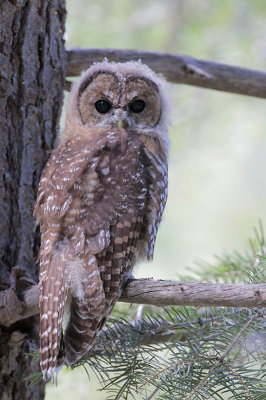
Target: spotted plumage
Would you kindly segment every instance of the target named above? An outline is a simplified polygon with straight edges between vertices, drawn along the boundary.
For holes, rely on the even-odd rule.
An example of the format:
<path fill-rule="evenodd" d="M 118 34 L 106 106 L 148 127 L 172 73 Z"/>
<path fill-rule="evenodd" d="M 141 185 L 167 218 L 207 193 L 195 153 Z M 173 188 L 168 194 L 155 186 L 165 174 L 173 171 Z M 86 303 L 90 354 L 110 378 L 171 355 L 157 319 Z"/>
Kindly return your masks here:
<path fill-rule="evenodd" d="M 82 75 L 80 82 L 74 86 L 70 95 L 65 128 L 61 134 L 59 146 L 52 154 L 41 177 L 34 214 L 40 226 L 42 236 L 40 256 L 40 350 L 41 366 L 45 379 L 49 379 L 63 362 L 72 364 L 88 351 L 97 338 L 97 334 L 110 314 L 135 263 L 141 259 L 152 259 L 155 241 L 167 197 L 167 155 L 168 147 L 167 124 L 167 102 L 163 80 L 142 64 L 133 62 L 117 64 L 104 62 L 93 66 Z M 69 318 L 66 330 L 62 333 L 63 313 L 69 308 Z"/>

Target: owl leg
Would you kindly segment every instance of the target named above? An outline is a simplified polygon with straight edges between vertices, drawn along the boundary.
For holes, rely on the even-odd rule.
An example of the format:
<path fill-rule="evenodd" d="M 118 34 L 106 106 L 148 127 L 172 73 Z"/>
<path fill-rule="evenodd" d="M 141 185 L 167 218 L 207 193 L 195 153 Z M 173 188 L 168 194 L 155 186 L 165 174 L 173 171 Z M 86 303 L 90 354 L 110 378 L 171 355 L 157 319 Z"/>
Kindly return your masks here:
<path fill-rule="evenodd" d="M 105 316 L 104 311 L 105 307 L 105 297 L 102 280 L 101 279 L 97 261 L 95 256 L 88 254 L 84 260 L 84 268 L 86 273 L 83 277 L 79 290 L 75 290 L 75 287 L 71 288 L 71 292 L 72 296 L 70 308 L 70 317 L 65 334 L 66 364 L 72 364 L 85 354 L 95 341 L 98 332 L 105 320 Z"/>

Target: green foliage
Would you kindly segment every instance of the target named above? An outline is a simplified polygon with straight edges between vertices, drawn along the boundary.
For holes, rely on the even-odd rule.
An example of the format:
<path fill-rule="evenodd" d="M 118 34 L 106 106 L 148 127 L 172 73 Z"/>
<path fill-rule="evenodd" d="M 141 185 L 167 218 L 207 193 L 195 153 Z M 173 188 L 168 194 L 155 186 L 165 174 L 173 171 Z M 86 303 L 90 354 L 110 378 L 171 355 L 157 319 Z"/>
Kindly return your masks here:
<path fill-rule="evenodd" d="M 100 341 L 90 353 L 76 364 L 88 367 L 96 374 L 106 394 L 106 399 L 186 399 L 266 399 L 266 368 L 265 345 L 266 341 L 265 310 L 240 308 L 215 308 L 173 307 L 162 309 L 146 307 L 142 319 L 133 320 L 130 324 L 125 318 L 125 309 L 122 313 L 120 319 L 110 321 L 100 336 Z M 249 242 L 249 247 L 245 255 L 236 253 L 217 257 L 217 265 L 201 264 L 202 270 L 198 277 L 204 280 L 210 280 L 239 283 L 265 283 L 265 241 L 261 223 L 258 230 L 255 229 L 255 235 Z"/>
<path fill-rule="evenodd" d="M 265 393 L 266 387 L 263 381 L 266 377 L 266 362 L 262 351 L 266 338 L 265 326 L 262 313 L 254 310 L 240 309 L 214 309 L 172 308 L 163 310 L 160 315 L 146 315 L 145 320 L 130 324 L 125 321 L 120 321 L 108 326 L 101 338 L 101 343 L 95 353 L 100 353 L 99 347 L 103 354 L 93 355 L 81 361 L 81 365 L 90 366 L 97 375 L 108 395 L 107 399 L 132 399 L 137 398 L 137 393 L 144 399 L 156 389 L 156 399 L 178 399 L 190 395 L 196 387 L 202 383 L 193 398 L 202 399 L 206 398 L 219 399 L 227 392 L 231 394 L 231 398 L 241 399 L 248 398 L 257 399 L 260 394 Z M 240 331 L 240 337 L 236 340 Z"/>
<path fill-rule="evenodd" d="M 41 371 L 40 370 L 37 372 L 35 372 L 30 375 L 25 377 L 24 380 L 24 381 L 28 382 L 29 386 L 32 387 L 36 385 L 41 385 L 44 389 L 45 383 L 43 380 L 43 376 Z M 31 365 L 39 364 L 40 362 L 40 354 L 39 349 L 33 348 L 32 348 L 30 353 L 26 353 L 31 359 Z"/>
<path fill-rule="evenodd" d="M 266 266 L 266 245 L 262 223 L 260 220 L 258 228 L 254 228 L 254 233 L 253 237 L 249 239 L 249 245 L 243 253 L 236 251 L 231 253 L 225 252 L 220 256 L 216 255 L 215 258 L 216 263 L 212 264 L 202 261 L 198 261 L 195 265 L 199 268 L 191 267 L 185 269 L 192 274 L 190 274 L 181 276 L 180 279 L 185 281 L 194 280 L 209 282 L 240 283 L 264 283 Z"/>

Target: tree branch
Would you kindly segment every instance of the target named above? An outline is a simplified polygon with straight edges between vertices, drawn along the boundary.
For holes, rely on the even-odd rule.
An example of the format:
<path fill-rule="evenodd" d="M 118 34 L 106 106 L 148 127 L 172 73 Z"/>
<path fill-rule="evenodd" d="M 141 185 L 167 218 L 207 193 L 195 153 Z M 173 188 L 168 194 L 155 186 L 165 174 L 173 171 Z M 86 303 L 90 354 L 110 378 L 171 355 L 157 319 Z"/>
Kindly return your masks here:
<path fill-rule="evenodd" d="M 237 284 L 203 283 L 193 282 L 179 282 L 149 279 L 134 279 L 129 281 L 124 289 L 119 301 L 128 303 L 147 304 L 159 306 L 177 305 L 208 306 L 250 307 L 261 307 L 266 306 L 266 284 L 247 284 L 249 285 Z M 38 305 L 38 289 L 37 285 L 33 285 L 30 289 L 26 290 L 23 296 L 25 307 L 18 307 L 18 303 L 14 299 L 14 293 L 10 294 L 10 289 L 1 292 L 0 301 L 0 325 L 9 326 L 19 320 L 38 314 L 39 310 Z"/>
<path fill-rule="evenodd" d="M 179 282 L 162 280 L 146 279 L 137 279 L 135 280 L 130 280 L 125 288 L 119 301 L 140 304 L 149 304 L 159 306 L 177 305 L 204 306 L 246 307 L 261 307 L 266 305 L 266 284 L 249 284 L 247 285 L 241 284 L 207 283 L 191 282 Z"/>
<path fill-rule="evenodd" d="M 81 71 L 87 69 L 90 65 L 96 61 L 102 61 L 106 56 L 109 61 L 123 62 L 140 59 L 158 73 L 162 73 L 169 82 L 186 84 L 205 88 L 263 98 L 266 98 L 266 73 L 264 72 L 237 67 L 193 58 L 174 54 L 149 52 L 145 51 L 131 50 L 103 49 L 92 49 L 66 48 L 67 62 L 67 77 L 80 75 Z"/>

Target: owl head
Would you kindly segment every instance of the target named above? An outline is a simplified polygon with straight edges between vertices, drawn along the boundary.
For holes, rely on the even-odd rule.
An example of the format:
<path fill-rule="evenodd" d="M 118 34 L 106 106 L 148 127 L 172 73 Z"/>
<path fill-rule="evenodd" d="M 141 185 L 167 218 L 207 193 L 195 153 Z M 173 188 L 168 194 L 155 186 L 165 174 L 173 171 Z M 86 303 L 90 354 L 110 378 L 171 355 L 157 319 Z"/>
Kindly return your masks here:
<path fill-rule="evenodd" d="M 69 97 L 66 121 L 66 128 L 68 124 L 73 125 L 73 122 L 81 127 L 91 128 L 93 127 L 114 126 L 131 130 L 148 130 L 167 131 L 168 119 L 168 108 L 169 102 L 166 93 L 166 86 L 164 78 L 156 74 L 147 66 L 139 62 L 116 63 L 105 61 L 103 62 L 94 64 L 82 74 L 80 79 L 73 87 Z"/>

